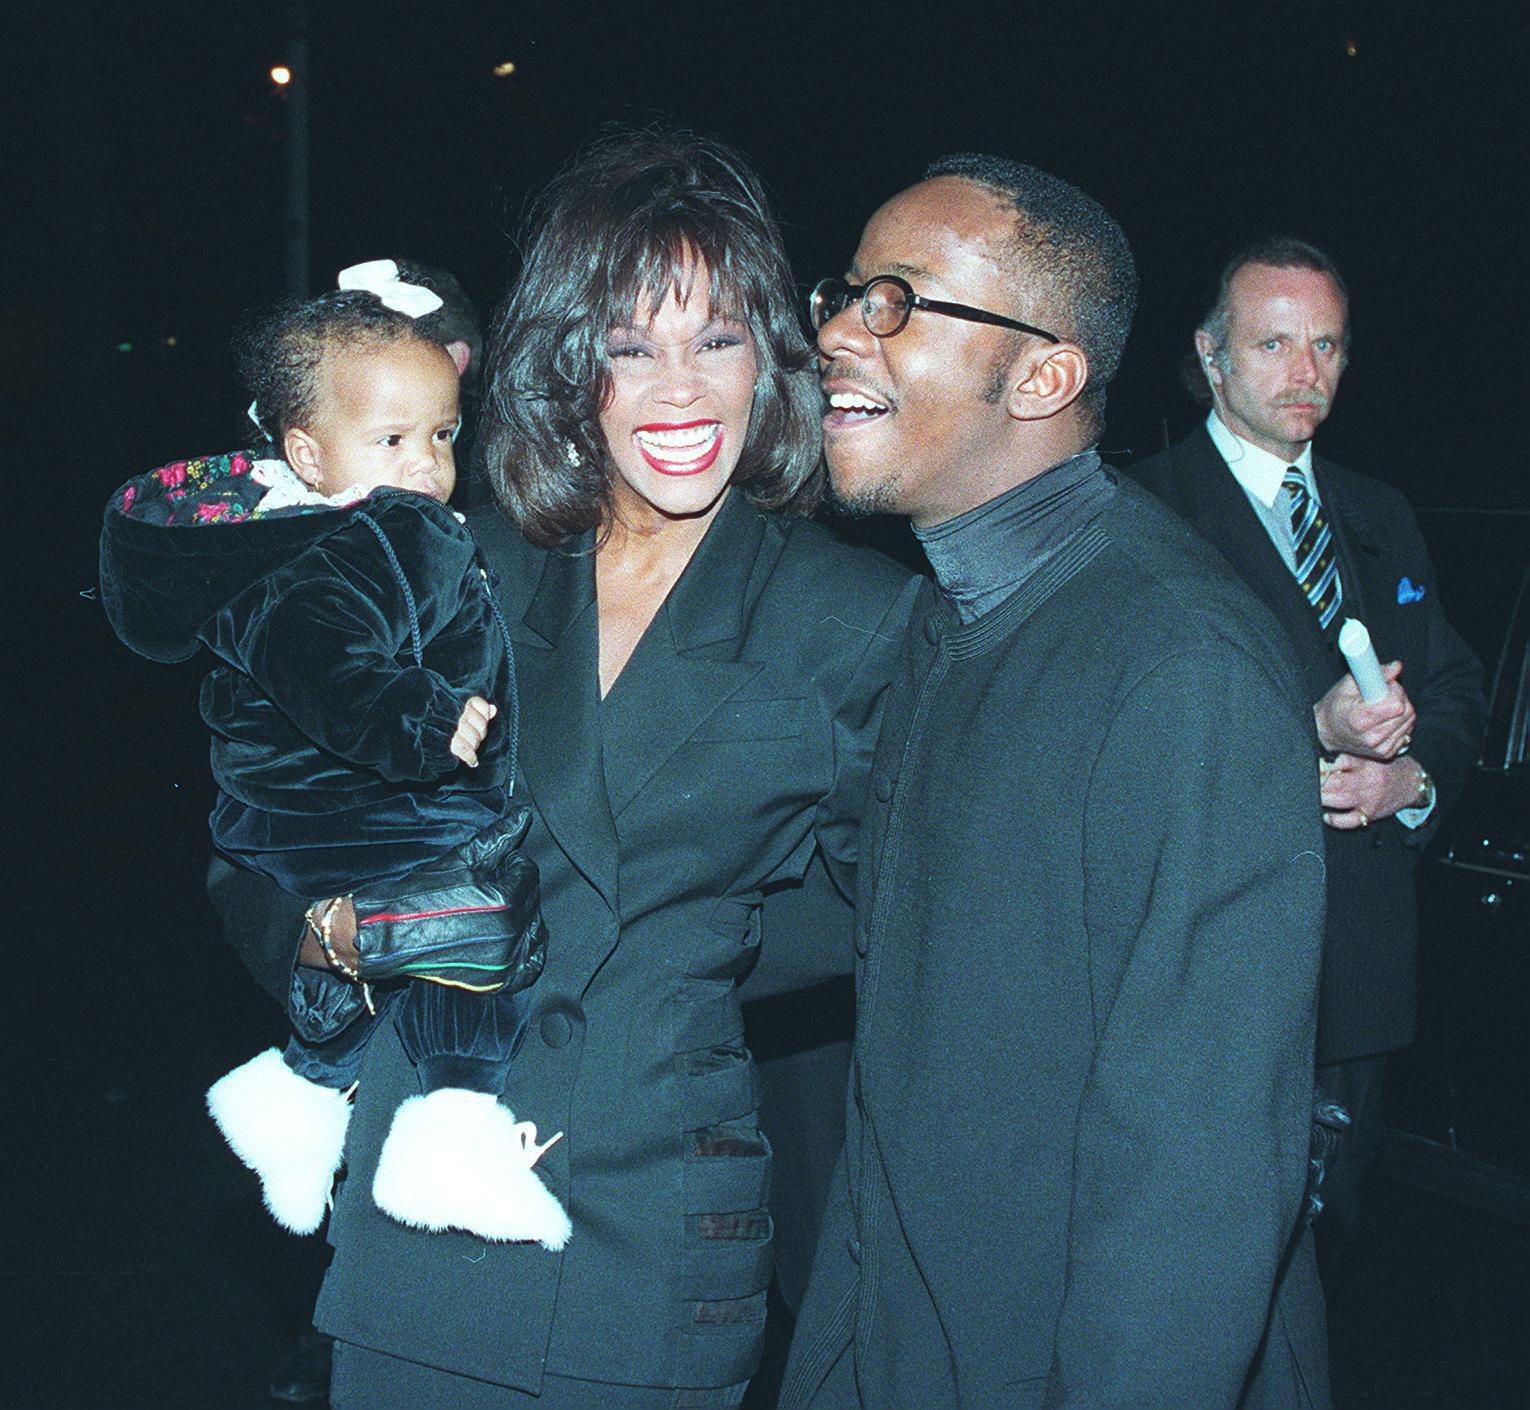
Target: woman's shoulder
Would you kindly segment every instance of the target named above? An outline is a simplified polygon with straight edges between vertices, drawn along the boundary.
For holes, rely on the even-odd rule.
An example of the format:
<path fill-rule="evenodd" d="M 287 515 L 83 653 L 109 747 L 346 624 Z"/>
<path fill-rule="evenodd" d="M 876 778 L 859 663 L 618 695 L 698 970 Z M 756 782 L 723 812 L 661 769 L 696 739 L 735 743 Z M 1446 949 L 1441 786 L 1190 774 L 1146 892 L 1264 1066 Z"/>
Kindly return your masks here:
<path fill-rule="evenodd" d="M 466 516 L 466 527 L 496 587 L 499 601 L 508 616 L 516 620 L 527 610 L 542 587 L 549 561 L 579 556 L 571 548 L 550 548 L 533 543 L 494 503 L 470 509 Z M 554 578 L 554 584 L 563 584 L 564 579 Z"/>
<path fill-rule="evenodd" d="M 845 541 L 822 523 L 771 515 L 767 532 L 778 537 L 780 549 L 749 613 L 749 652 L 774 657 L 774 667 L 788 682 L 810 680 L 836 713 L 849 701 L 876 699 L 890 677 L 924 580 L 876 549 Z"/>
<path fill-rule="evenodd" d="M 502 584 L 535 584 L 550 550 L 532 543 L 514 522 L 509 519 L 492 503 L 470 510 L 466 516 L 466 527 L 483 559 Z"/>
<path fill-rule="evenodd" d="M 773 530 L 782 537 L 782 550 L 776 566 L 776 576 L 785 578 L 806 603 L 819 602 L 847 609 L 858 604 L 877 613 L 878 617 L 912 590 L 919 577 L 884 553 L 868 546 L 850 543 L 819 521 L 772 514 L 767 516 Z"/>
<path fill-rule="evenodd" d="M 549 551 L 532 543 L 510 519 L 493 503 L 478 506 L 468 511 L 465 520 L 467 528 L 483 553 L 495 567 L 522 562 L 540 562 Z"/>

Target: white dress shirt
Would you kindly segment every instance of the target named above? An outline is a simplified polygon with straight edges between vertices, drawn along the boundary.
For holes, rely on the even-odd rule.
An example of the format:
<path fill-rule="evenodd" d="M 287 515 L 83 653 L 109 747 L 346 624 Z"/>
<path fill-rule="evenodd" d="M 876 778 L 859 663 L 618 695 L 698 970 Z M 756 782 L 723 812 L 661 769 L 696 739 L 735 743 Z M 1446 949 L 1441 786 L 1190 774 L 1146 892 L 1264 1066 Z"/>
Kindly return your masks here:
<path fill-rule="evenodd" d="M 1215 447 L 1249 500 L 1251 506 L 1289 569 L 1295 573 L 1295 542 L 1291 520 L 1291 494 L 1282 488 L 1284 477 L 1292 467 L 1301 472 L 1312 500 L 1321 506 L 1312 470 L 1312 447 L 1308 441 L 1295 461 L 1286 461 L 1238 436 L 1225 426 L 1214 410 L 1207 417 L 1207 431 Z"/>

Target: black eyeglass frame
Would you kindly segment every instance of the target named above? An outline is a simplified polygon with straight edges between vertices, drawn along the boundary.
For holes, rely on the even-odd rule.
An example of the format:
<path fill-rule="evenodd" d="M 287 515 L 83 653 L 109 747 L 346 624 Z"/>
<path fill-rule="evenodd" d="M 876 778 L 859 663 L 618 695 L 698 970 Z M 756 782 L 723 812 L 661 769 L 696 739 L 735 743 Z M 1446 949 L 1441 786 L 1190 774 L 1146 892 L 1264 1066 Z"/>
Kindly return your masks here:
<path fill-rule="evenodd" d="M 1006 316 L 962 304 L 927 298 L 916 293 L 906 280 L 896 275 L 877 275 L 858 287 L 834 276 L 819 281 L 810 292 L 808 300 L 809 320 L 816 332 L 852 302 L 859 303 L 863 323 L 869 332 L 880 339 L 894 337 L 906 327 L 912 311 L 918 308 L 969 321 L 997 326 L 1037 336 L 1053 344 L 1061 343 L 1061 339 L 1049 331 Z M 905 298 L 900 323 L 888 332 L 880 333 L 872 328 L 866 314 L 865 295 L 879 284 L 892 284 L 901 290 Z M 840 305 L 820 322 L 817 314 L 833 300 Z"/>

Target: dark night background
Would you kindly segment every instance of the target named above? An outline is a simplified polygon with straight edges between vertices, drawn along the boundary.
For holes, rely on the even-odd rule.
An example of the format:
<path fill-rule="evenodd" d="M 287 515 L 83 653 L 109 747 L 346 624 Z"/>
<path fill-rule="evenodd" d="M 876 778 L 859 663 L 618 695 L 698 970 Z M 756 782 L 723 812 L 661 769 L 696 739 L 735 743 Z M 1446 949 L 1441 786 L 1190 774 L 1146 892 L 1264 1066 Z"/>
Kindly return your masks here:
<path fill-rule="evenodd" d="M 1489 655 L 1525 554 L 1530 496 L 1513 413 L 1523 404 L 1524 96 L 1530 53 L 1523 11 L 1511 3 L 1357 3 L 808 5 L 312 2 L 308 8 L 312 292 L 353 261 L 401 254 L 452 270 L 486 312 L 514 271 L 513 235 L 526 199 L 605 122 L 677 121 L 736 144 L 756 162 L 777 203 L 800 284 L 843 270 L 868 214 L 941 152 L 976 148 L 1018 157 L 1072 178 L 1122 220 L 1144 283 L 1136 329 L 1111 398 L 1107 456 L 1148 453 L 1202 414 L 1179 388 L 1178 367 L 1220 257 L 1257 232 L 1295 232 L 1330 250 L 1350 282 L 1354 354 L 1321 450 L 1398 485 L 1419 508 L 1458 627 Z M 91 596 L 100 508 L 114 485 L 169 458 L 233 447 L 247 432 L 227 340 L 240 315 L 285 293 L 285 105 L 267 70 L 291 58 L 289 5 L 24 5 L 8 27 L 7 407 L 4 428 L 8 625 L 11 817 L 7 1117 L 12 1137 L 0 1395 L 9 1406 L 250 1405 L 293 1314 L 282 1299 L 301 1257 L 264 1227 L 252 1183 L 199 1112 L 206 1082 L 277 1035 L 276 1016 L 215 944 L 200 887 L 210 786 L 194 698 L 199 667 L 150 667 L 116 643 Z M 1530 1404 L 1522 1344 L 1526 1256 L 1520 1248 L 1513 1304 L 1455 1271 L 1482 1305 L 1430 1300 L 1438 1318 L 1374 1356 L 1380 1381 L 1350 1404 L 1476 1406 Z M 1518 1365 L 1517 1393 L 1469 1372 L 1506 1349 Z"/>

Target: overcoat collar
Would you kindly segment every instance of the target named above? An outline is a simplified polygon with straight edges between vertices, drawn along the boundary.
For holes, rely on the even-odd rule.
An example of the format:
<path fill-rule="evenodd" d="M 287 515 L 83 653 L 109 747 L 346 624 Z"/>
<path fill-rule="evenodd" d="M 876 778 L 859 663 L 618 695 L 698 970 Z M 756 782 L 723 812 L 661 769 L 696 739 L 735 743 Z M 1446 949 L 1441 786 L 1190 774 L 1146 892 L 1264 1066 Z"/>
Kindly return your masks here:
<path fill-rule="evenodd" d="M 575 866 L 617 912 L 619 858 L 615 819 L 719 706 L 757 674 L 765 663 L 738 660 L 754 582 L 766 575 L 766 519 L 738 493 L 732 491 L 603 703 L 599 695 L 597 614 L 592 533 L 545 555 L 540 581 L 519 625 L 517 663 L 522 702 L 521 771 L 546 825 Z"/>

